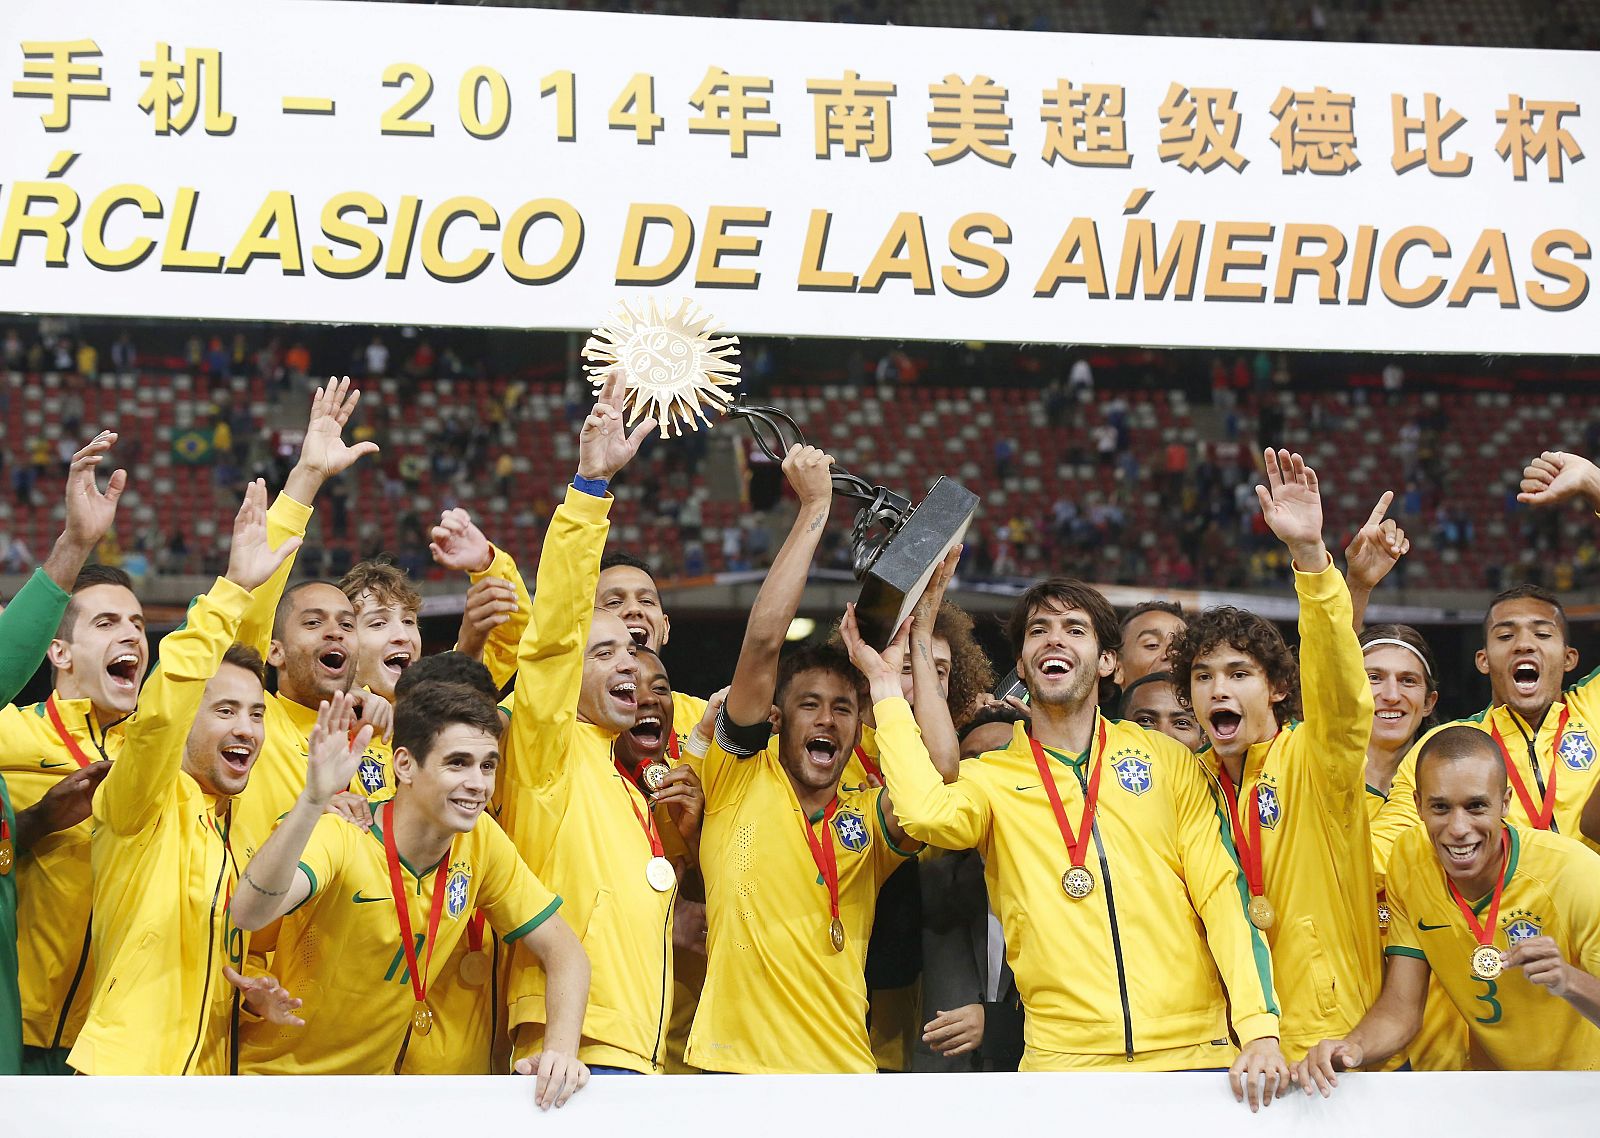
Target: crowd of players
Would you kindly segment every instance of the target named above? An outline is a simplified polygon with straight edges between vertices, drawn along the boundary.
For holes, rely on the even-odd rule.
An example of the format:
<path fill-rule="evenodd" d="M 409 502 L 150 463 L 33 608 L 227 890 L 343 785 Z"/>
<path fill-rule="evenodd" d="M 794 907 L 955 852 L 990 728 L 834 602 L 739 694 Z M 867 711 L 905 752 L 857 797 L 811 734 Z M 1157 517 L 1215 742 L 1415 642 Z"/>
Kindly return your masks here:
<path fill-rule="evenodd" d="M 1253 1110 L 1295 1087 L 1327 1095 L 1347 1069 L 1600 1068 L 1600 764 L 1595 676 L 1565 687 L 1578 662 L 1557 597 L 1526 585 L 1493 598 L 1476 666 L 1491 678 L 1493 704 L 1467 721 L 1433 724 L 1435 661 L 1414 628 L 1362 623 L 1368 595 L 1409 548 L 1382 496 L 1337 567 L 1325 544 L 1317 474 L 1289 451 L 1264 452 L 1261 516 L 1291 559 L 1300 615 L 1297 653 L 1265 619 L 1233 607 L 1196 614 L 1153 600 L 1121 618 L 1096 589 L 1064 576 L 1040 581 L 1020 599 L 1007 626 L 1016 683 L 997 686 L 966 614 L 945 598 L 957 554 L 941 565 L 907 623 L 882 651 L 863 641 L 850 609 L 829 641 L 781 651 L 832 510 L 831 456 L 797 445 L 781 464 L 800 509 L 755 601 L 728 688 L 704 698 L 674 690 L 660 655 L 672 629 L 649 565 L 607 546 L 609 487 L 655 424 L 624 428 L 622 379 L 613 376 L 579 431 L 577 471 L 547 530 L 533 588 L 464 509 L 441 516 L 429 551 L 469 585 L 457 648 L 422 657 L 416 588 L 388 561 L 360 562 L 339 582 L 287 581 L 321 487 L 378 448 L 342 439 L 359 396 L 346 379 L 317 390 L 298 462 L 274 502 L 252 482 L 237 513 L 226 571 L 165 639 L 153 670 L 140 602 L 120 571 L 83 563 L 113 523 L 126 472 L 99 480 L 117 436 L 105 431 L 72 457 L 65 528 L 49 558 L 0 615 L 0 694 L 12 700 L 47 657 L 54 687 L 44 703 L 0 710 L 0 1073 L 498 1073 L 534 1074 L 539 1105 L 560 1105 L 598 1073 L 932 1070 L 1219 1070 Z M 1600 470 L 1579 455 L 1546 452 L 1523 471 L 1523 501 L 1600 500 Z"/>

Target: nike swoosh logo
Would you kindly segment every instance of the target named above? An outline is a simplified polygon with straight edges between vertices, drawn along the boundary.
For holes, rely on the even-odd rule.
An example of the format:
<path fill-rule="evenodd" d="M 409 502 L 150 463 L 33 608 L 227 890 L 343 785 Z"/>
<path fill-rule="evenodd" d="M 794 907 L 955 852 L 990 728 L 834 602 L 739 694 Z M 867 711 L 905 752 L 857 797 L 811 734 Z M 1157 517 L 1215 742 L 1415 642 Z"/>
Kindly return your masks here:
<path fill-rule="evenodd" d="M 1029 785 L 1021 785 L 1014 787 L 1018 791 L 1024 791 L 1037 788 L 1042 784 L 1031 784 Z"/>
<path fill-rule="evenodd" d="M 1444 924 L 1438 925 L 1430 925 L 1419 920 L 1417 927 L 1420 931 L 1436 931 L 1450 927 Z"/>
<path fill-rule="evenodd" d="M 364 897 L 359 890 L 353 895 L 353 902 L 357 904 L 390 901 L 389 897 Z"/>
<path fill-rule="evenodd" d="M 65 762 L 48 762 L 41 760 L 40 765 L 41 769 L 50 769 L 68 766 L 69 764 Z"/>

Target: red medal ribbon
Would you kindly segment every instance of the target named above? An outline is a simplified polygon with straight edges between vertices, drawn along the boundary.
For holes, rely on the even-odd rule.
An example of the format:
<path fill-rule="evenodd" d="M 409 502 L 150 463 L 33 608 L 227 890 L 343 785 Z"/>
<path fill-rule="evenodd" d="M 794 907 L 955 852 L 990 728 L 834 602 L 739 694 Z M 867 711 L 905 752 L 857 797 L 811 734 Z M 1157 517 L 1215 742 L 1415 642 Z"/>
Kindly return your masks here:
<path fill-rule="evenodd" d="M 830 915 L 836 921 L 839 917 L 839 891 L 835 852 L 831 834 L 831 824 L 838 805 L 838 800 L 836 796 L 825 809 L 822 819 L 824 838 L 819 842 L 809 819 L 804 820 L 804 830 L 813 860 L 829 891 Z"/>
<path fill-rule="evenodd" d="M 1557 772 L 1560 765 L 1559 750 L 1566 725 L 1570 716 L 1570 706 L 1564 704 L 1559 718 L 1552 749 L 1548 780 L 1545 789 L 1544 801 L 1537 810 L 1534 805 L 1533 799 L 1504 742 L 1497 726 L 1492 727 L 1492 735 L 1502 754 L 1509 778 L 1532 826 L 1541 830 L 1548 830 L 1552 822 L 1556 803 Z"/>
<path fill-rule="evenodd" d="M 677 765 L 681 764 L 680 750 L 676 730 L 668 733 L 667 746 L 667 750 L 673 765 Z"/>
<path fill-rule="evenodd" d="M 615 767 L 627 785 L 625 789 L 630 806 L 647 837 L 653 857 L 664 857 L 664 847 L 658 833 L 653 815 L 649 810 L 642 813 L 634 799 L 634 781 L 620 759 L 613 755 Z"/>
<path fill-rule="evenodd" d="M 1260 831 L 1259 782 L 1251 789 L 1248 801 L 1250 816 L 1250 839 L 1246 841 L 1243 824 L 1239 815 L 1239 793 L 1224 763 L 1219 760 L 1218 770 L 1229 808 L 1229 819 L 1234 841 L 1240 853 L 1240 860 L 1251 896 L 1258 897 L 1264 894 L 1264 877 Z"/>
<path fill-rule="evenodd" d="M 91 761 L 65 726 L 56 705 L 53 691 L 46 701 L 47 714 L 54 728 L 70 755 L 81 768 L 87 767 Z"/>
<path fill-rule="evenodd" d="M 1083 810 L 1078 831 L 1074 832 L 1066 816 L 1061 798 L 1041 744 L 1030 735 L 1033 756 L 1074 868 L 1083 868 L 1097 806 L 1100 775 L 1107 734 L 1104 720 L 1097 715 L 1098 725 L 1098 747 L 1088 779 Z"/>
<path fill-rule="evenodd" d="M 1480 946 L 1491 946 L 1497 926 L 1498 917 L 1506 876 L 1505 872 L 1510 840 L 1509 830 L 1502 828 L 1502 863 L 1496 878 L 1491 901 L 1486 913 L 1486 922 L 1480 926 L 1470 905 L 1447 874 L 1446 881 L 1448 889 Z"/>
<path fill-rule="evenodd" d="M 858 744 L 854 749 L 854 754 L 861 763 L 873 787 L 882 787 L 885 783 L 880 767 L 871 759 L 864 748 Z"/>
<path fill-rule="evenodd" d="M 391 799 L 383 835 L 386 857 L 401 937 L 402 950 L 409 969 L 415 1000 L 419 1004 L 425 1004 L 427 981 L 426 969 L 430 968 L 443 906 L 449 862 L 449 853 L 441 860 L 435 879 L 427 932 L 427 949 L 423 967 L 419 969 L 409 910 L 402 879 L 400 863 L 394 836 L 394 807 Z"/>
<path fill-rule="evenodd" d="M 477 908 L 469 921 L 467 928 L 468 946 L 470 952 L 477 952 L 482 949 L 484 940 L 483 931 L 485 926 L 486 916 L 483 910 Z"/>

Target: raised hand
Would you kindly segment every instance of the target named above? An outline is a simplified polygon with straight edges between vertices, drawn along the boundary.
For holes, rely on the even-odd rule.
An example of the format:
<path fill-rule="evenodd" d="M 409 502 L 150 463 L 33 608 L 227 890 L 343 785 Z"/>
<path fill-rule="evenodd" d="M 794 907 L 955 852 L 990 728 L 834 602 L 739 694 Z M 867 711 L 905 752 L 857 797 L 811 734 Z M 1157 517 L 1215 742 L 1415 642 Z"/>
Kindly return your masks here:
<path fill-rule="evenodd" d="M 1523 472 L 1518 501 L 1537 506 L 1555 505 L 1581 495 L 1593 506 L 1600 509 L 1600 469 L 1589 459 L 1567 452 L 1545 451 L 1526 466 Z"/>
<path fill-rule="evenodd" d="M 703 757 L 708 751 L 715 738 L 715 725 L 731 689 L 730 687 L 725 687 L 715 693 L 710 698 L 699 722 L 694 728 L 685 744 L 685 749 L 693 755 Z"/>
<path fill-rule="evenodd" d="M 1327 551 L 1322 539 L 1323 514 L 1316 473 L 1298 453 L 1268 448 L 1264 453 L 1268 486 L 1255 486 L 1264 519 L 1275 534 L 1288 548 L 1296 566 L 1304 571 L 1319 572 L 1328 565 Z"/>
<path fill-rule="evenodd" d="M 797 443 L 789 448 L 782 463 L 782 470 L 799 497 L 802 508 L 830 503 L 832 495 L 831 467 L 834 461 L 832 457 L 815 447 Z"/>
<path fill-rule="evenodd" d="M 226 578 L 247 591 L 253 591 L 270 578 L 280 565 L 297 551 L 303 539 L 292 536 L 276 549 L 271 548 L 268 541 L 266 520 L 267 496 L 264 480 L 256 479 L 247 485 L 244 499 L 236 516 Z"/>
<path fill-rule="evenodd" d="M 493 629 L 506 622 L 518 608 L 517 594 L 512 583 L 495 577 L 485 577 L 474 583 L 468 590 L 461 624 L 455 649 L 481 662 L 484 650 Z"/>
<path fill-rule="evenodd" d="M 304 1027 L 305 1022 L 293 1014 L 302 1006 L 303 1000 L 294 997 L 271 975 L 244 976 L 225 964 L 223 971 L 225 978 L 243 994 L 244 1002 L 257 1015 L 269 1022 L 283 1026 Z"/>
<path fill-rule="evenodd" d="M 380 447 L 370 441 L 349 445 L 343 441 L 342 433 L 359 401 L 361 392 L 352 389 L 349 377 L 331 379 L 325 387 L 319 387 L 314 396 L 299 459 L 285 486 L 285 494 L 309 506 L 326 480 L 343 472 L 359 459 L 367 455 L 378 453 Z"/>
<path fill-rule="evenodd" d="M 840 627 L 841 635 L 853 664 L 868 680 L 874 701 L 888 696 L 901 694 L 900 677 L 910 636 L 911 622 L 909 618 L 900 628 L 889 645 L 880 654 L 865 642 L 860 632 L 854 603 L 849 603 Z"/>
<path fill-rule="evenodd" d="M 84 550 L 93 549 L 110 528 L 115 518 L 118 502 L 127 482 L 127 471 L 117 470 L 110 477 L 105 492 L 100 491 L 97 482 L 97 469 L 119 437 L 112 431 L 101 431 L 90 443 L 75 453 L 70 464 L 66 487 L 66 523 L 63 535 Z"/>
<path fill-rule="evenodd" d="M 1351 590 L 1371 592 L 1410 548 L 1410 544 L 1404 532 L 1393 519 L 1384 519 L 1393 498 L 1393 491 L 1385 491 L 1364 525 L 1358 530 L 1345 550 L 1348 584 Z"/>
<path fill-rule="evenodd" d="M 454 508 L 442 512 L 439 523 L 431 530 L 430 552 L 437 564 L 446 569 L 471 573 L 484 572 L 492 562 L 493 550 L 490 542 L 465 509 Z"/>
<path fill-rule="evenodd" d="M 630 434 L 625 425 L 624 377 L 620 369 L 610 373 L 593 409 L 582 426 L 579 439 L 578 475 L 586 479 L 608 481 L 631 460 L 644 440 L 656 427 L 656 419 L 649 417 L 641 420 Z"/>
<path fill-rule="evenodd" d="M 355 729 L 357 699 L 354 693 L 344 692 L 320 703 L 316 725 L 310 734 L 306 783 L 304 798 L 325 808 L 338 793 L 347 789 L 373 736 L 371 723 Z"/>
<path fill-rule="evenodd" d="M 931 635 L 948 586 L 953 576 L 964 546 L 956 546 L 937 568 L 913 609 L 912 618 L 913 632 L 925 635 Z"/>
<path fill-rule="evenodd" d="M 392 740 L 394 721 L 394 703 L 379 694 L 363 690 L 357 690 L 350 693 L 354 701 L 356 720 L 353 729 L 370 726 L 374 736 L 388 742 Z"/>

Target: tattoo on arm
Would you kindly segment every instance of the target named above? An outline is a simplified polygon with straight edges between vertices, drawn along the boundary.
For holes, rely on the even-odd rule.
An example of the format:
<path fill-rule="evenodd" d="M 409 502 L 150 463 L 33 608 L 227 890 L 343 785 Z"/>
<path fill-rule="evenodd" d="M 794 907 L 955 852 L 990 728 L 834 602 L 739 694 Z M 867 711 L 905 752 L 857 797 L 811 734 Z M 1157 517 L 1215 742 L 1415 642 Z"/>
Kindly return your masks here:
<path fill-rule="evenodd" d="M 247 867 L 242 876 L 243 881 L 248 884 L 257 892 L 265 896 L 274 897 L 279 897 L 285 895 L 288 891 L 287 886 L 285 889 L 274 891 L 266 889 L 261 886 L 250 877 Z"/>

